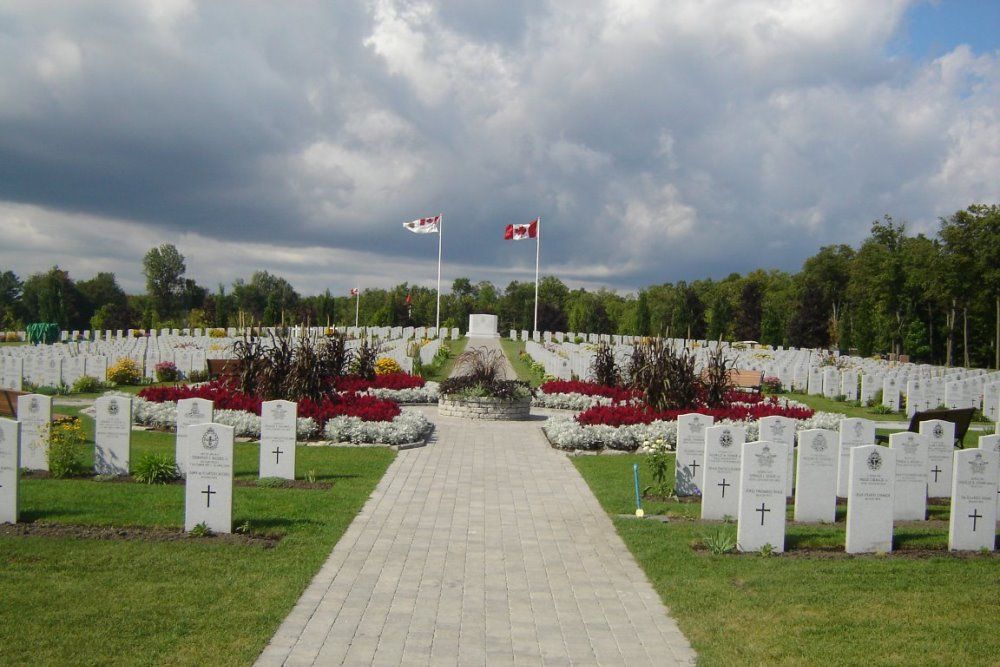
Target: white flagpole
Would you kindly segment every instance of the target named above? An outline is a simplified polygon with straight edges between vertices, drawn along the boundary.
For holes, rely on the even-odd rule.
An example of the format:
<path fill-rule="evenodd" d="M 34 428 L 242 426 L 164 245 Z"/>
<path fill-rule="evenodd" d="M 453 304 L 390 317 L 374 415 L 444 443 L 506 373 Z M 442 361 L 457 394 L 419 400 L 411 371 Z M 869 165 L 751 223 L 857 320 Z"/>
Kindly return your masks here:
<path fill-rule="evenodd" d="M 538 332 L 538 315 L 539 293 L 539 277 L 540 255 L 540 231 L 541 227 L 540 216 L 537 220 L 536 247 L 536 266 L 535 295 L 534 318 L 534 332 Z"/>
<path fill-rule="evenodd" d="M 438 229 L 439 239 L 438 267 L 437 272 L 437 295 L 436 318 L 436 323 L 435 328 L 440 330 L 440 311 L 441 289 L 441 265 L 442 255 L 443 233 L 443 212 L 439 217 Z"/>
<path fill-rule="evenodd" d="M 360 287 L 357 287 L 356 300 L 356 317 L 355 328 L 357 329 L 359 325 L 359 317 L 360 295 Z"/>

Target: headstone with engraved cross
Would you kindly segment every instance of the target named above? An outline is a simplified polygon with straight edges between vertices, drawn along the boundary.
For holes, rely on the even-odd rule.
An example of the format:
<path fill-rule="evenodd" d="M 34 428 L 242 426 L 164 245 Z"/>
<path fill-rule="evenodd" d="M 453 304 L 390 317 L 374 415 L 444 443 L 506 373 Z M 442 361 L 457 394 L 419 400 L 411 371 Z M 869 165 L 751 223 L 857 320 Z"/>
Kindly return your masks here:
<path fill-rule="evenodd" d="M 190 531 L 200 524 L 204 524 L 214 533 L 232 533 L 232 508 L 234 433 L 233 427 L 212 423 L 203 423 L 187 427 L 187 472 L 185 486 L 185 530 Z"/>
<path fill-rule="evenodd" d="M 730 425 L 709 427 L 705 429 L 704 469 L 702 493 L 701 518 L 719 520 L 738 515 L 740 464 L 745 434 L 744 428 Z"/>
<path fill-rule="evenodd" d="M 175 461 L 179 471 L 182 476 L 186 475 L 187 467 L 187 451 L 188 427 L 197 424 L 209 423 L 214 419 L 213 402 L 209 400 L 200 398 L 190 398 L 177 401 L 176 418 L 176 430 Z"/>
<path fill-rule="evenodd" d="M 260 478 L 273 477 L 295 480 L 296 431 L 297 404 L 291 401 L 274 400 L 262 402 L 259 465 Z"/>
<path fill-rule="evenodd" d="M 823 429 L 801 430 L 798 435 L 799 443 L 796 475 L 798 482 L 794 503 L 794 519 L 798 522 L 819 522 L 834 523 L 836 516 L 836 491 L 838 468 L 838 435 L 835 431 Z"/>
<path fill-rule="evenodd" d="M 997 511 L 996 501 L 1000 458 L 1000 454 L 988 449 L 976 448 L 953 452 L 953 462 L 952 495 L 948 542 L 949 550 L 995 550 Z"/>
<path fill-rule="evenodd" d="M 996 452 L 1000 457 L 1000 435 L 994 434 L 992 435 L 981 436 L 979 439 L 979 448 Z M 997 520 L 1000 521 L 1000 489 L 999 487 L 996 499 L 997 510 Z M 998 471 L 998 484 L 1000 484 L 1000 471 Z"/>
<path fill-rule="evenodd" d="M 752 442 L 744 444 L 741 464 L 737 535 L 737 548 L 743 552 L 758 551 L 767 546 L 776 552 L 784 552 L 786 502 L 787 444 L 773 442 Z"/>
<path fill-rule="evenodd" d="M 928 497 L 951 497 L 953 460 L 955 433 L 955 423 L 941 420 L 929 420 L 919 423 L 919 433 L 927 439 L 928 475 Z"/>
<path fill-rule="evenodd" d="M 846 540 L 845 545 L 847 553 L 887 553 L 892 551 L 896 454 L 894 450 L 873 444 L 850 448 L 848 478 L 848 503 L 846 523 Z"/>
<path fill-rule="evenodd" d="M 701 494 L 704 462 L 705 436 L 705 429 L 713 425 L 714 417 L 693 413 L 679 416 L 677 422 L 677 443 L 675 463 L 675 493 L 679 496 L 689 496 Z"/>
<path fill-rule="evenodd" d="M 18 521 L 19 460 L 20 424 L 15 420 L 0 418 L 0 523 L 14 523 Z"/>

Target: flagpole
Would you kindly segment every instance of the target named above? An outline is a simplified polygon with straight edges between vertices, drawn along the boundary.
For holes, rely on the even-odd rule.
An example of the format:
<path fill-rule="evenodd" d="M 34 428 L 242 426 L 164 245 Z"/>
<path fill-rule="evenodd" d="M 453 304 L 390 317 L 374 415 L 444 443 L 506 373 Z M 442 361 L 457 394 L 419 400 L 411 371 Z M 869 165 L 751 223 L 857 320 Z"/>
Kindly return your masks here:
<path fill-rule="evenodd" d="M 539 277 L 540 255 L 540 231 L 541 227 L 540 217 L 536 220 L 538 221 L 536 236 L 536 259 L 535 294 L 534 319 L 534 332 L 538 332 L 538 315 L 539 293 Z"/>
<path fill-rule="evenodd" d="M 443 234 L 443 212 L 439 217 L 438 231 L 439 237 L 439 249 L 438 258 L 437 281 L 436 323 L 435 328 L 440 330 L 440 312 L 441 290 L 441 264 L 442 256 Z"/>
<path fill-rule="evenodd" d="M 355 328 L 357 329 L 359 325 L 359 317 L 360 295 L 360 287 L 356 287 L 356 319 Z"/>

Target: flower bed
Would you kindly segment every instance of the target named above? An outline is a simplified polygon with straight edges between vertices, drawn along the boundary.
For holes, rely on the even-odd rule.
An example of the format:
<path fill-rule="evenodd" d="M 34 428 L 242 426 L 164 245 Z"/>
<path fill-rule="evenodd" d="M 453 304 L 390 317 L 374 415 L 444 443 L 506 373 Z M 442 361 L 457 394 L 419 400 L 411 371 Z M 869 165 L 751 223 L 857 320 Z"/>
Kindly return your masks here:
<path fill-rule="evenodd" d="M 762 399 L 756 395 L 731 397 L 726 407 L 671 410 L 657 412 L 643 404 L 619 404 L 594 406 L 576 415 L 576 420 L 583 425 L 606 425 L 615 427 L 639 424 L 649 424 L 655 421 L 675 421 L 679 415 L 694 411 L 714 417 L 716 421 L 751 421 L 770 416 L 783 416 L 799 420 L 807 419 L 813 416 L 814 411 L 803 404 L 778 398 Z"/>
<path fill-rule="evenodd" d="M 621 402 L 628 402 L 642 397 L 640 392 L 619 387 L 611 387 L 590 382 L 553 380 L 542 384 L 539 388 L 542 393 L 549 394 L 577 394 L 594 397 L 602 397 Z"/>
<path fill-rule="evenodd" d="M 352 416 L 335 417 L 327 422 L 323 432 L 326 438 L 336 442 L 349 442 L 355 444 L 383 443 L 393 445 L 402 445 L 423 441 L 433 429 L 433 424 L 421 413 L 409 410 L 403 412 L 391 422 L 368 422 Z"/>

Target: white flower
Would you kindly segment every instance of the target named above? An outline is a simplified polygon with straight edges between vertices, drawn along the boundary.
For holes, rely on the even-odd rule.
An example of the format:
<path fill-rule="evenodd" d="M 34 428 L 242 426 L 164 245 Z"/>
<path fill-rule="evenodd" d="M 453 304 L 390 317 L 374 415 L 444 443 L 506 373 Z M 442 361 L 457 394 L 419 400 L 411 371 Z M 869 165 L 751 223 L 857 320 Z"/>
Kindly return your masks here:
<path fill-rule="evenodd" d="M 328 421 L 324 430 L 325 437 L 336 442 L 349 442 L 357 444 L 372 443 L 399 445 L 422 441 L 433 429 L 433 425 L 421 412 L 404 410 L 390 422 L 379 421 L 367 422 L 353 416 L 339 416 Z"/>

